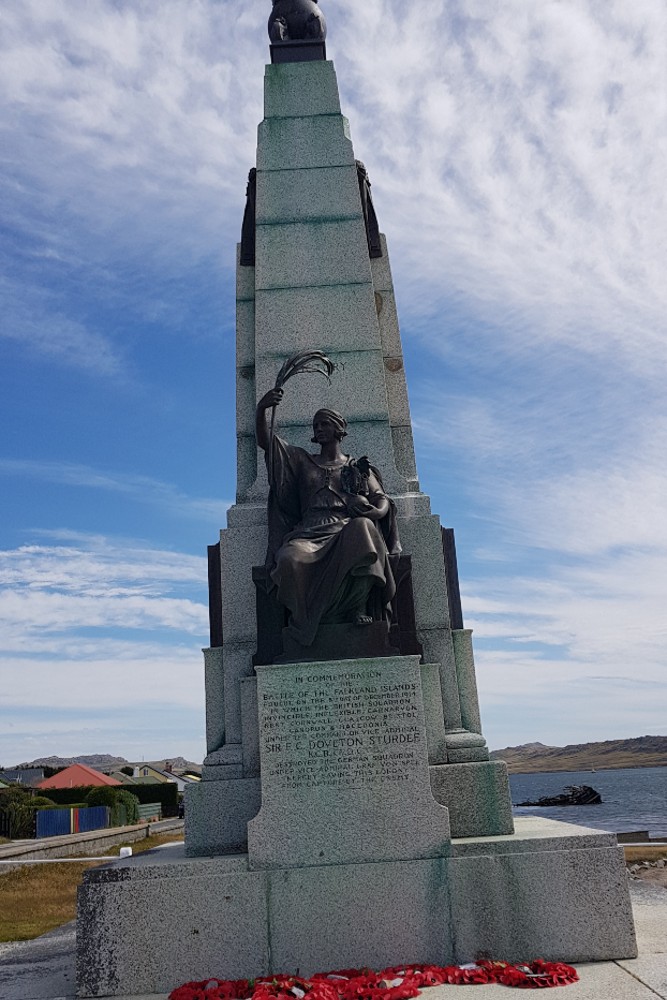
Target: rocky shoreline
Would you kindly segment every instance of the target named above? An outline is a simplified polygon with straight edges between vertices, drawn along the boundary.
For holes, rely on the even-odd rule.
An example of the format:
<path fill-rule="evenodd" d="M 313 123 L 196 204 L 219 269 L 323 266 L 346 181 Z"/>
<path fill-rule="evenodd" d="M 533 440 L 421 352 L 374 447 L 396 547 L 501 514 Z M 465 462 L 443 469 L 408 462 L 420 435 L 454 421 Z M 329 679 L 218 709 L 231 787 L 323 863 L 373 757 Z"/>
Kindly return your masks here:
<path fill-rule="evenodd" d="M 646 881 L 667 889 L 667 860 L 664 858 L 652 861 L 646 861 L 634 862 L 627 865 L 628 876 L 633 879 L 637 880 Z"/>

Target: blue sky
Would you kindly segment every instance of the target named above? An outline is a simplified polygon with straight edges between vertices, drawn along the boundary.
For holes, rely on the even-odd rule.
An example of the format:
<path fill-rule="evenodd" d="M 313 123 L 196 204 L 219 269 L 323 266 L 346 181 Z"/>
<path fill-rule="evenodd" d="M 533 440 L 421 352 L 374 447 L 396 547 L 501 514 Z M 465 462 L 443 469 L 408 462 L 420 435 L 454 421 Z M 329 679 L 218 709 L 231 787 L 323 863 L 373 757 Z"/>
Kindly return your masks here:
<path fill-rule="evenodd" d="M 484 730 L 492 748 L 532 741 L 556 744 L 666 732 L 667 479 L 666 328 L 667 139 L 663 54 L 667 14 L 662 0 L 457 0 L 429 0 L 428 9 L 391 0 L 327 0 L 328 40 L 357 154 L 368 166 L 381 227 L 388 237 L 400 312 L 421 482 L 446 524 L 456 529 L 466 622 L 474 629 Z M 5 0 L 0 11 L 2 168 L 0 183 L 0 668 L 0 763 L 8 765 L 43 755 L 116 752 L 132 759 L 203 755 L 203 668 L 200 647 L 207 643 L 206 546 L 215 540 L 235 491 L 233 262 L 261 110 L 268 1 L 240 5 L 229 0 Z"/>

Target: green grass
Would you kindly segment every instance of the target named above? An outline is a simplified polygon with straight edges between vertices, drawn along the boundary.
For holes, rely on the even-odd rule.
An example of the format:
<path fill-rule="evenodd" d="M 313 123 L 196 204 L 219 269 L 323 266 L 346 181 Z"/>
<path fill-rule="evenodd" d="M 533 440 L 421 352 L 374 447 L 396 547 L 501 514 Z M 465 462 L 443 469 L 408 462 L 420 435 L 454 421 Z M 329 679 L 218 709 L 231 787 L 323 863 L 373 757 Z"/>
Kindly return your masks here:
<path fill-rule="evenodd" d="M 68 862 L 63 864 L 52 863 L 46 864 L 24 865 L 5 874 L 0 874 L 0 942 L 28 940 L 39 936 L 74 919 L 76 915 L 76 893 L 86 870 L 98 866 L 104 862 L 88 862 L 74 863 Z M 184 839 L 182 833 L 165 833 L 133 842 L 115 845 L 99 856 L 117 856 L 121 846 L 131 846 L 134 854 L 141 853 L 159 845 Z"/>

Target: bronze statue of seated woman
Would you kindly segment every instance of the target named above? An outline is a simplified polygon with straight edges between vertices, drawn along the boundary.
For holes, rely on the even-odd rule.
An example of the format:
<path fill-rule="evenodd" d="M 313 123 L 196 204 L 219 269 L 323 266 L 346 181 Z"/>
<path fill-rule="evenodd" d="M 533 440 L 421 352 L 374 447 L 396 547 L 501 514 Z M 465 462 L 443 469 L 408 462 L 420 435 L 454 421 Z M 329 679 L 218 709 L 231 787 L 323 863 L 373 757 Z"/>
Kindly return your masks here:
<path fill-rule="evenodd" d="M 380 474 L 365 457 L 355 461 L 340 448 L 348 426 L 343 416 L 332 409 L 319 409 L 313 419 L 313 443 L 320 445 L 320 454 L 312 454 L 269 432 L 266 411 L 281 404 L 283 389 L 274 389 L 265 394 L 257 406 L 256 429 L 258 445 L 265 451 L 270 472 L 268 568 L 280 603 L 289 610 L 288 634 L 302 646 L 311 647 L 320 625 L 347 623 L 365 626 L 373 621 L 367 611 L 370 595 L 380 593 L 382 606 L 387 609 L 396 591 L 389 556 L 400 553 L 394 508 L 384 491 Z"/>

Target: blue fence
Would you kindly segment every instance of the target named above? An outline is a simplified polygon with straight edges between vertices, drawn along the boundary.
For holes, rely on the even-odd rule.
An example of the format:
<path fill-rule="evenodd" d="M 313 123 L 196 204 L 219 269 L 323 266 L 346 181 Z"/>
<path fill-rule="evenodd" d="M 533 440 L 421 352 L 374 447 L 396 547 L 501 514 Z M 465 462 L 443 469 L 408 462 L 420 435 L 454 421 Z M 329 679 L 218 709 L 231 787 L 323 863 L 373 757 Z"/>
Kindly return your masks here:
<path fill-rule="evenodd" d="M 109 827 L 110 819 L 110 809 L 106 806 L 97 806 L 78 810 L 78 832 L 86 832 Z"/>
<path fill-rule="evenodd" d="M 64 835 L 79 832 L 85 832 L 109 827 L 110 810 L 105 805 L 96 807 L 82 808 L 77 807 L 62 809 L 38 810 L 36 814 L 36 838 Z"/>
<path fill-rule="evenodd" d="M 71 831 L 71 809 L 55 809 L 53 810 L 38 810 L 36 813 L 36 837 L 39 838 L 69 834 Z"/>

